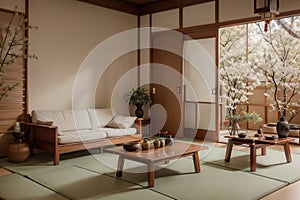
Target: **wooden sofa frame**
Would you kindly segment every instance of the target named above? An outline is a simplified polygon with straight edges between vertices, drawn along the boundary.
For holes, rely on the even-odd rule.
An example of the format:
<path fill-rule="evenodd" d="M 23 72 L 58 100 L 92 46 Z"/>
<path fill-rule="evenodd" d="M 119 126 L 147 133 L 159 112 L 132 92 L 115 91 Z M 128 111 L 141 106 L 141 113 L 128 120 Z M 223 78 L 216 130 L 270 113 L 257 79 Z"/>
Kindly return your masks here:
<path fill-rule="evenodd" d="M 142 120 L 143 119 L 139 118 L 135 121 L 138 127 L 138 133 L 134 135 L 129 135 L 117 137 L 112 137 L 89 141 L 72 143 L 66 144 L 58 144 L 58 126 L 51 126 L 43 125 L 32 123 L 28 123 L 24 124 L 29 128 L 29 139 L 30 153 L 32 157 L 34 153 L 34 149 L 38 149 L 44 151 L 54 154 L 54 165 L 59 165 L 60 159 L 60 154 L 89 149 L 94 148 L 102 148 L 106 146 L 113 145 L 122 144 L 126 142 L 136 141 L 140 141 L 142 138 Z"/>

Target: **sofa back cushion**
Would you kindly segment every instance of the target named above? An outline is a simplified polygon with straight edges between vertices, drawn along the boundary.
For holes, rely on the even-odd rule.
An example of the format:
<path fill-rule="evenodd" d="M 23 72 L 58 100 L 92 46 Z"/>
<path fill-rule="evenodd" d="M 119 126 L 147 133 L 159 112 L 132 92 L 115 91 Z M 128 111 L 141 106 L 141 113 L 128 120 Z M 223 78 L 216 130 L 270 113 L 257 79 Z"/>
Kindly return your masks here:
<path fill-rule="evenodd" d="M 112 128 L 127 129 L 133 126 L 134 123 L 137 117 L 126 116 L 122 116 L 120 115 L 118 116 L 114 116 L 113 119 L 105 126 Z"/>
<path fill-rule="evenodd" d="M 89 113 L 92 128 L 95 129 L 104 127 L 112 120 L 113 116 L 111 108 L 105 108 L 99 109 L 89 108 L 88 111 L 88 115 Z"/>
<path fill-rule="evenodd" d="M 34 110 L 32 113 L 32 121 L 33 123 L 37 123 L 37 121 L 53 121 L 53 125 L 58 126 L 59 131 L 70 131 L 75 130 L 90 129 L 92 128 L 87 110 L 85 109 L 79 109 L 77 110 Z"/>

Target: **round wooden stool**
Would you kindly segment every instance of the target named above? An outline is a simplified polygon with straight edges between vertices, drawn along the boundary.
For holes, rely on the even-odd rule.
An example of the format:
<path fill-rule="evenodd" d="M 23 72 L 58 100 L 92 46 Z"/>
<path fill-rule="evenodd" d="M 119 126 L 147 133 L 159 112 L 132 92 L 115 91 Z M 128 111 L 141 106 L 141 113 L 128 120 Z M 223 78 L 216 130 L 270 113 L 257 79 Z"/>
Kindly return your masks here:
<path fill-rule="evenodd" d="M 28 160 L 30 154 L 30 150 L 28 144 L 24 142 L 19 143 L 15 142 L 10 144 L 8 150 L 8 157 L 10 162 L 18 163 L 20 162 L 24 162 Z"/>

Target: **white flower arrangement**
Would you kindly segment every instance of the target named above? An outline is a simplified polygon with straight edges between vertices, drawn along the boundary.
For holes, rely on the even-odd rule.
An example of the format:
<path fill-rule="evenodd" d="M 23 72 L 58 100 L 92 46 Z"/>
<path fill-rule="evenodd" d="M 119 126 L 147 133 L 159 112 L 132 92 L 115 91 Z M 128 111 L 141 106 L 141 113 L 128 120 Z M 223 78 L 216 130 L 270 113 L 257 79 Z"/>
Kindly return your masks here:
<path fill-rule="evenodd" d="M 232 128 L 230 134 L 236 134 L 236 122 L 243 120 L 252 120 L 256 123 L 262 120 L 260 116 L 256 112 L 251 113 L 247 113 L 241 106 L 248 103 L 248 96 L 253 94 L 251 91 L 255 89 L 260 83 L 260 78 L 258 73 L 257 75 L 255 66 L 251 62 L 247 62 L 245 57 L 239 55 L 235 56 L 225 55 L 221 61 L 220 76 L 220 81 L 222 88 L 222 92 L 221 96 L 224 102 L 227 109 L 227 119 L 231 120 L 231 124 Z"/>

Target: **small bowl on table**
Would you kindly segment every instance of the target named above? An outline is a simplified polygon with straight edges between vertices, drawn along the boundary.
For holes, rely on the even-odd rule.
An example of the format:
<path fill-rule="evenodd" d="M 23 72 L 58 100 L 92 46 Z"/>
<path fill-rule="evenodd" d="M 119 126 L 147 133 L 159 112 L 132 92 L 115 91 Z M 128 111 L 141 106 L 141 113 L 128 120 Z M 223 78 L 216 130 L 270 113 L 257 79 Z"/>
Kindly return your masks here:
<path fill-rule="evenodd" d="M 238 137 L 241 138 L 246 138 L 247 134 L 245 133 L 238 133 Z"/>
<path fill-rule="evenodd" d="M 265 139 L 268 140 L 274 140 L 278 138 L 277 136 L 265 136 Z"/>
<path fill-rule="evenodd" d="M 134 151 L 138 151 L 136 150 L 140 149 L 141 146 L 139 142 L 126 142 L 128 143 L 123 143 L 123 148 L 127 151 L 132 151 L 130 152 Z"/>

